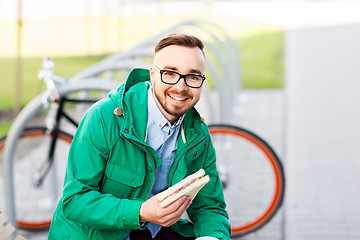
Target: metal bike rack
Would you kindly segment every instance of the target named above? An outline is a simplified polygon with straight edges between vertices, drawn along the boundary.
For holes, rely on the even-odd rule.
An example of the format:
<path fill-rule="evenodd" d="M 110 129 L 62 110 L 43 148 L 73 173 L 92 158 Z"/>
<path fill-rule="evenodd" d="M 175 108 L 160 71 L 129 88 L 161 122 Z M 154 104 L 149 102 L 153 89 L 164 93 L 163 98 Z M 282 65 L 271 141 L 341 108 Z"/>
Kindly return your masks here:
<path fill-rule="evenodd" d="M 190 20 L 178 24 L 171 28 L 166 30 L 155 36 L 146 40 L 129 50 L 112 54 L 102 60 L 98 63 L 86 68 L 73 76 L 71 80 L 79 80 L 90 77 L 96 77 L 107 72 L 106 79 L 111 79 L 114 75 L 113 71 L 125 70 L 129 70 L 136 67 L 142 67 L 146 68 L 152 65 L 149 59 L 152 59 L 154 46 L 164 35 L 174 32 L 195 32 L 196 35 L 203 36 L 207 54 L 208 75 L 213 81 L 214 88 L 210 88 L 209 84 L 205 84 L 205 93 L 208 104 L 210 117 L 209 122 L 231 122 L 233 111 L 234 102 L 238 100 L 237 97 L 242 86 L 241 79 L 240 52 L 236 44 L 221 27 L 214 23 L 206 20 Z M 215 102 L 219 105 L 215 108 Z M 212 99 L 214 95 L 217 99 Z M 120 81 L 126 80 L 122 78 Z"/>
<path fill-rule="evenodd" d="M 152 65 L 149 61 L 153 55 L 152 50 L 154 46 L 165 34 L 173 32 L 185 32 L 185 30 L 191 30 L 201 37 L 204 35 L 204 41 L 206 48 L 207 55 L 208 75 L 213 81 L 214 89 L 207 84 L 204 90 L 208 103 L 210 118 L 208 122 L 219 121 L 223 123 L 230 122 L 232 116 L 234 103 L 237 99 L 238 93 L 241 89 L 241 75 L 239 51 L 235 43 L 225 32 L 221 27 L 212 22 L 201 20 L 191 20 L 179 24 L 149 39 L 127 51 L 116 53 L 108 56 L 98 63 L 86 68 L 72 77 L 70 81 L 83 81 L 84 79 L 97 78 L 101 75 L 105 75 L 107 79 L 113 78 L 116 71 L 129 71 L 136 67 L 142 67 L 147 68 Z M 14 154 L 16 143 L 19 138 L 24 127 L 24 123 L 33 117 L 34 109 L 42 107 L 40 103 L 43 96 L 38 96 L 29 103 L 20 113 L 16 118 L 11 127 L 6 142 L 4 152 L 4 176 L 6 211 L 9 216 L 9 221 L 16 227 L 16 220 L 14 188 L 13 163 Z M 218 107 L 214 108 L 216 102 L 218 102 Z M 212 99 L 214 94 L 217 99 Z"/>

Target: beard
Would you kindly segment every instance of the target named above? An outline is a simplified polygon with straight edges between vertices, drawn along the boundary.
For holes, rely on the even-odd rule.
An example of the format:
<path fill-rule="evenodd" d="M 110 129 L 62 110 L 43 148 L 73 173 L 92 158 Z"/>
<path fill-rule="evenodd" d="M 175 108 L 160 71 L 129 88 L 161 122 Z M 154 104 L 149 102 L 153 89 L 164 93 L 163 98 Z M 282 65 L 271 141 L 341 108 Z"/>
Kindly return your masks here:
<path fill-rule="evenodd" d="M 181 91 L 181 92 L 174 90 L 168 90 L 163 93 L 163 95 L 161 95 L 154 90 L 154 95 L 161 107 L 166 113 L 175 117 L 178 118 L 180 117 L 190 110 L 198 101 L 198 100 L 192 104 L 188 104 L 184 106 L 172 105 L 168 104 L 166 101 L 166 97 L 169 95 L 174 95 L 189 99 L 187 101 L 194 99 L 189 95 L 188 91 Z"/>

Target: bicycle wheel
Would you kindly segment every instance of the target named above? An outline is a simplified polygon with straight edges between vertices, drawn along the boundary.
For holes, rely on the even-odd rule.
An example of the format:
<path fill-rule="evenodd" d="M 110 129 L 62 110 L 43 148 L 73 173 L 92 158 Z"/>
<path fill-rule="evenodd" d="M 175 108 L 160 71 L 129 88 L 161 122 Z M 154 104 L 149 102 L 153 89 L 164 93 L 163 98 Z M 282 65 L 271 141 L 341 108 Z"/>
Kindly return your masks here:
<path fill-rule="evenodd" d="M 284 196 L 285 180 L 282 164 L 272 148 L 262 139 L 258 136 L 251 132 L 242 128 L 228 125 L 209 125 L 209 129 L 216 152 L 218 171 L 224 186 L 224 192 L 233 237 L 246 234 L 257 230 L 266 224 L 275 214 L 281 205 Z"/>
<path fill-rule="evenodd" d="M 13 161 L 14 179 L 14 189 L 16 197 L 15 204 L 15 208 L 17 215 L 16 223 L 19 228 L 34 230 L 48 228 L 50 225 L 52 216 L 61 194 L 61 191 L 64 180 L 64 175 L 67 159 L 67 154 L 72 140 L 72 136 L 64 132 L 60 131 L 57 139 L 53 163 L 45 181 L 39 186 L 34 185 L 34 178 L 38 171 L 46 161 L 49 142 L 53 136 L 46 133 L 46 128 L 40 127 L 32 127 L 24 130 L 19 139 L 16 147 Z M 0 159 L 2 156 L 2 151 L 5 146 L 5 137 L 0 140 Z M 22 190 L 27 189 L 26 192 Z M 30 191 L 32 194 L 28 194 Z"/>

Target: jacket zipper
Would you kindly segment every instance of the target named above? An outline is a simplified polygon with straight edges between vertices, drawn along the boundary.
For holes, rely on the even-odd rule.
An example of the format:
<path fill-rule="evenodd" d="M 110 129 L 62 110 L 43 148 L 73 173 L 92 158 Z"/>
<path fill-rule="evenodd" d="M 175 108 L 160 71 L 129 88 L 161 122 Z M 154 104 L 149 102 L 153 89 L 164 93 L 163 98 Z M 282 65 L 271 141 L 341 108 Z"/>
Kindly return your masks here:
<path fill-rule="evenodd" d="M 141 151 L 142 151 L 149 155 L 151 158 L 153 162 L 154 168 L 154 176 L 157 176 L 156 175 L 156 165 L 155 160 L 151 154 L 147 151 L 139 147 L 133 143 L 123 135 L 120 135 L 121 137 L 133 146 Z M 155 179 L 156 178 L 154 177 L 152 183 L 151 189 L 152 189 L 154 185 Z M 150 193 L 147 198 L 149 198 L 151 195 L 151 190 Z"/>
<path fill-rule="evenodd" d="M 178 167 L 179 163 L 181 159 L 189 150 L 193 148 L 197 145 L 201 143 L 206 137 L 206 134 L 203 138 L 192 146 L 187 149 L 181 156 L 179 159 L 179 160 L 176 165 L 175 169 L 171 178 L 170 185 L 172 185 L 173 180 L 176 170 Z"/>

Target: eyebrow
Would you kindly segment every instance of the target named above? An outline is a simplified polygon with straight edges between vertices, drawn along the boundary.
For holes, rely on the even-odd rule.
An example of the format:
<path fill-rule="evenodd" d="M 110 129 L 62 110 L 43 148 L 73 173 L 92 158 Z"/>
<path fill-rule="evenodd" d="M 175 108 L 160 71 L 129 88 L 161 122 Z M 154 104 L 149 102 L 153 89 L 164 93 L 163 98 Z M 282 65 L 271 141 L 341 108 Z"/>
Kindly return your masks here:
<path fill-rule="evenodd" d="M 178 68 L 171 66 L 164 66 L 163 69 L 174 71 L 176 71 L 177 73 L 178 69 Z M 193 74 L 204 75 L 199 71 L 201 70 L 194 69 L 190 69 L 190 73 L 188 74 Z"/>

